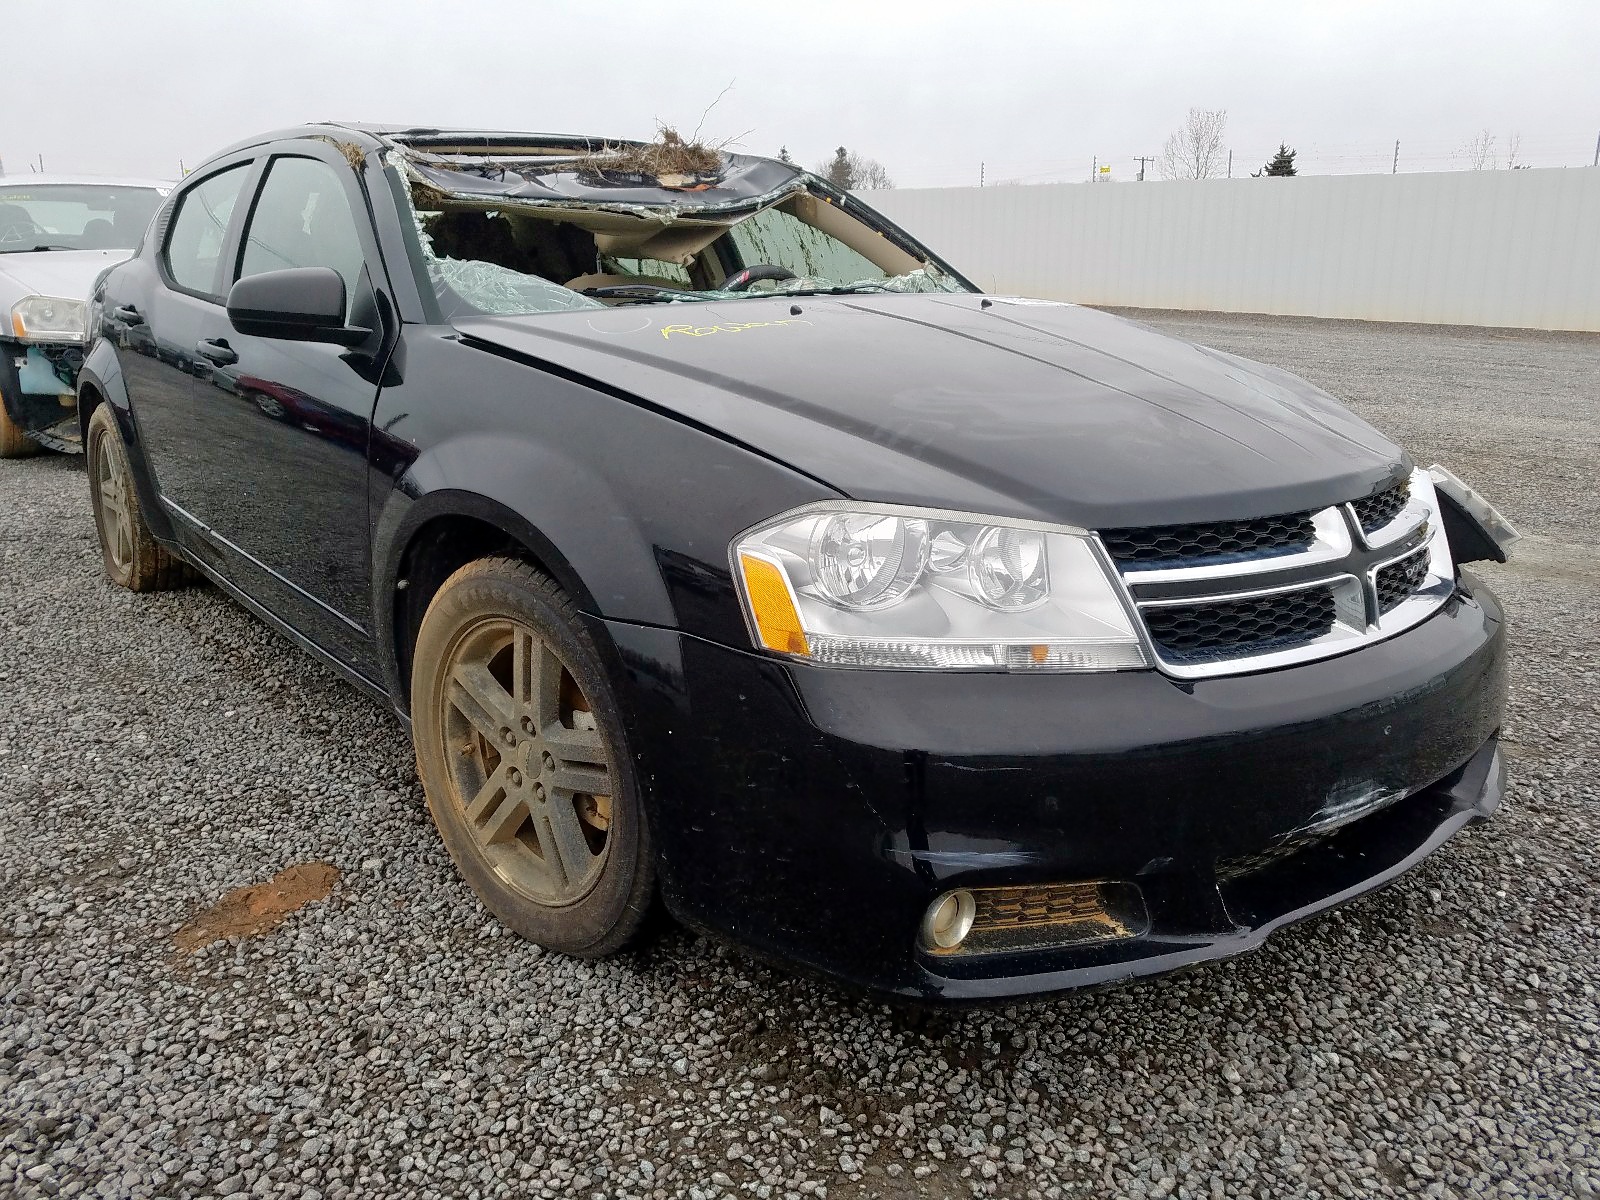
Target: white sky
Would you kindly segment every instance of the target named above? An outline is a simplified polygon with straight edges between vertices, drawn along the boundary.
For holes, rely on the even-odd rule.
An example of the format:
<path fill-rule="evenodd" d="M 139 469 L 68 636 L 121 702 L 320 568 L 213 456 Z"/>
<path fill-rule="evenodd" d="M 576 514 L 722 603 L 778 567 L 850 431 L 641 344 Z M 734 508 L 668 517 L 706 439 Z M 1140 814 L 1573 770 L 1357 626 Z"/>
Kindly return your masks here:
<path fill-rule="evenodd" d="M 974 185 L 982 161 L 989 181 L 1085 180 L 1096 157 L 1132 179 L 1135 154 L 1155 155 L 1190 106 L 1227 109 L 1235 175 L 1257 169 L 1282 139 L 1297 149 L 1303 174 L 1387 170 L 1398 138 L 1401 170 L 1461 169 L 1461 147 L 1488 128 L 1502 157 L 1512 135 L 1520 135 L 1520 159 L 1536 166 L 1588 166 L 1600 134 L 1600 2 L 1577 0 L 1511 3 L 1351 0 L 1072 0 L 860 0 L 643 2 L 634 0 L 4 0 L 8 59 L 0 78 L 0 157 L 15 176 L 42 152 L 47 170 L 173 176 L 231 142 L 268 129 L 328 118 L 648 137 L 657 119 L 692 129 L 725 84 L 734 86 L 705 119 L 704 133 L 770 155 L 781 145 L 812 166 L 840 143 L 882 161 L 900 186 Z"/>

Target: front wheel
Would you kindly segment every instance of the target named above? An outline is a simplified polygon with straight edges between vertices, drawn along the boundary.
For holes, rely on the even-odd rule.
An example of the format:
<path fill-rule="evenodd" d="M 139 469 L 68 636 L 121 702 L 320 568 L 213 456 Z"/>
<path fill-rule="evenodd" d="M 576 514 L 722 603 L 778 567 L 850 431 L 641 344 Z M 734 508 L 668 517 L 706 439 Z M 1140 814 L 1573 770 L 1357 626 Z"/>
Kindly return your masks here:
<path fill-rule="evenodd" d="M 94 412 L 89 423 L 85 448 L 93 512 L 101 547 L 105 575 L 112 583 L 136 592 L 165 590 L 181 586 L 193 577 L 184 561 L 158 543 L 144 521 L 121 433 L 110 406 L 102 404 Z"/>
<path fill-rule="evenodd" d="M 580 957 L 599 958 L 622 948 L 639 932 L 654 898 L 653 846 L 626 747 L 618 707 L 594 647 L 570 600 L 547 577 L 518 561 L 496 558 L 473 562 L 450 576 L 433 599 L 424 618 L 414 654 L 411 699 L 418 763 L 431 815 L 455 864 L 486 906 L 514 931 L 541 945 Z"/>

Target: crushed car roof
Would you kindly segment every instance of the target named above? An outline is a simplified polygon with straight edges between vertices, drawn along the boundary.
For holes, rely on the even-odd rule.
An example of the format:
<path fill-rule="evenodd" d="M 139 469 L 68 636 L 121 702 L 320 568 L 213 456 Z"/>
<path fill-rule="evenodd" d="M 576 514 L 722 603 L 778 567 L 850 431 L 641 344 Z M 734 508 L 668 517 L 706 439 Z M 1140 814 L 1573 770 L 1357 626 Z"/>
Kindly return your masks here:
<path fill-rule="evenodd" d="M 556 135 L 496 134 L 408 130 L 375 135 L 403 151 L 411 178 L 445 196 L 476 201 L 502 199 L 525 205 L 587 205 L 631 211 L 641 209 L 708 216 L 757 208 L 801 184 L 804 173 L 795 166 L 767 158 L 691 146 L 669 138 L 666 144 Z"/>
<path fill-rule="evenodd" d="M 723 218 L 767 206 L 789 192 L 819 181 L 796 165 L 769 158 L 693 146 L 688 170 L 648 169 L 652 165 L 674 166 L 670 153 L 661 160 L 662 143 L 584 135 L 348 123 L 328 123 L 283 131 L 229 148 L 240 149 L 278 138 L 313 136 L 337 140 L 341 131 L 362 135 L 394 151 L 411 183 L 431 190 L 444 206 L 500 200 L 518 207 L 583 207 L 669 221 L 688 217 Z"/>

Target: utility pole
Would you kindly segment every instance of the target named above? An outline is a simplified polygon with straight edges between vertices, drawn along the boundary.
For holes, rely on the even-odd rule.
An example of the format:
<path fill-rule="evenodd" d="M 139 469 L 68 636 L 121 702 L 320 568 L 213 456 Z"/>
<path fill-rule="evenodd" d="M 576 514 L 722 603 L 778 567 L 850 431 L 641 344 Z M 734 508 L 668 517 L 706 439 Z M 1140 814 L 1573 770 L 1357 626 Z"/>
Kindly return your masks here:
<path fill-rule="evenodd" d="M 1400 144 L 1398 138 L 1395 143 L 1391 174 L 1397 174 L 1398 156 Z"/>
<path fill-rule="evenodd" d="M 1233 157 L 1233 153 L 1231 149 L 1229 151 L 1228 158 L 1227 177 L 1231 180 L 1231 172 Z"/>
<path fill-rule="evenodd" d="M 1597 134 L 1596 148 L 1595 152 L 1594 163 L 1591 165 L 1600 166 L 1600 134 Z"/>
<path fill-rule="evenodd" d="M 1136 160 L 1139 164 L 1139 171 L 1137 177 L 1137 181 L 1144 181 L 1145 177 L 1145 168 L 1147 163 L 1155 159 L 1151 156 L 1137 156 Z"/>
<path fill-rule="evenodd" d="M 980 188 L 985 187 L 985 171 L 986 165 L 984 162 L 980 162 L 980 179 L 979 184 Z"/>
<path fill-rule="evenodd" d="M 1098 182 L 1098 160 L 1097 156 L 1092 156 L 1092 164 L 1090 182 Z"/>

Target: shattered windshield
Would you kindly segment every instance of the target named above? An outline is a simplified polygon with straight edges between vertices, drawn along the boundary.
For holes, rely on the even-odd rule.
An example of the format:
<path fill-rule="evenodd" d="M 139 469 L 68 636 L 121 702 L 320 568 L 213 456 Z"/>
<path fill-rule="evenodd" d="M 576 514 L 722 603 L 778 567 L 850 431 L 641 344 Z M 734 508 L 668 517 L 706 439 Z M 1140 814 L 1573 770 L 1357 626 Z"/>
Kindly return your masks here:
<path fill-rule="evenodd" d="M 711 302 L 765 294 L 795 295 L 865 292 L 964 292 L 972 289 L 903 237 L 889 238 L 795 170 L 767 160 L 724 155 L 722 169 L 702 175 L 648 175 L 592 168 L 587 160 L 512 164 L 484 157 L 446 171 L 402 155 L 394 159 L 408 182 L 426 271 L 446 317 L 479 313 L 519 315 L 612 305 Z"/>
<path fill-rule="evenodd" d="M 781 204 L 763 210 L 733 224 L 712 249 L 717 251 L 723 277 L 708 287 L 682 264 L 641 259 L 609 259 L 605 265 L 624 279 L 608 287 L 593 289 L 591 293 L 629 302 L 702 301 L 772 293 L 791 295 L 824 293 L 965 291 L 966 287 L 931 263 L 895 274 L 837 238 L 808 223 Z M 658 287 L 671 289 L 671 295 L 649 295 L 647 291 Z"/>
<path fill-rule="evenodd" d="M 163 196 L 155 187 L 49 184 L 32 185 L 7 182 L 0 185 L 0 252 L 27 252 L 50 249 L 133 249 L 138 243 Z"/>

